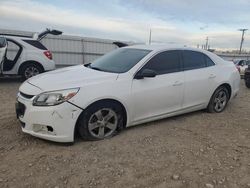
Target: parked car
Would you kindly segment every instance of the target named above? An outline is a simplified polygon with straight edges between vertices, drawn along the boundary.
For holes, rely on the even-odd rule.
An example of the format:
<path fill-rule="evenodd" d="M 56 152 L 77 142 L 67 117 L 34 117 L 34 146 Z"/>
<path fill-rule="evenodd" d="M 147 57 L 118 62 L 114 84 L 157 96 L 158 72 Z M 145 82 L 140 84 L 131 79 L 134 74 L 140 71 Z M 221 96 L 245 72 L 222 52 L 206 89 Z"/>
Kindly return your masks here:
<path fill-rule="evenodd" d="M 80 65 L 61 69 L 36 76 L 28 80 L 20 86 L 18 95 L 16 108 L 17 116 L 21 122 L 23 132 L 48 140 L 60 142 L 73 142 L 75 133 L 79 133 L 83 139 L 92 140 L 98 140 L 110 137 L 127 127 L 155 120 L 203 109 L 207 109 L 210 112 L 219 113 L 223 111 L 230 100 L 236 96 L 239 90 L 240 76 L 233 62 L 229 63 L 212 53 L 207 51 L 185 47 L 181 48 L 171 48 L 164 46 L 152 46 L 143 45 L 141 46 L 133 46 L 121 48 L 114 51 L 103 56 L 99 59 L 88 65 Z"/>
<path fill-rule="evenodd" d="M 244 76 L 246 87 L 250 88 L 250 65 L 249 65 L 245 72 L 245 76 Z"/>
<path fill-rule="evenodd" d="M 250 60 L 237 60 L 235 63 L 236 66 L 240 74 L 240 75 L 244 75 L 245 73 L 246 68 L 247 70 L 248 65 L 250 65 Z"/>
<path fill-rule="evenodd" d="M 5 38 L 7 42 L 6 48 L 1 48 L 2 53 L 0 55 L 0 59 L 2 59 L 0 69 L 0 75 L 21 75 L 25 79 L 27 79 L 38 74 L 55 69 L 55 63 L 52 59 L 52 53 L 39 41 L 48 34 L 61 34 L 55 32 L 56 30 L 47 30 L 42 33 L 35 38 L 23 37 L 25 36 L 7 35 L 1 36 L 1 39 Z"/>

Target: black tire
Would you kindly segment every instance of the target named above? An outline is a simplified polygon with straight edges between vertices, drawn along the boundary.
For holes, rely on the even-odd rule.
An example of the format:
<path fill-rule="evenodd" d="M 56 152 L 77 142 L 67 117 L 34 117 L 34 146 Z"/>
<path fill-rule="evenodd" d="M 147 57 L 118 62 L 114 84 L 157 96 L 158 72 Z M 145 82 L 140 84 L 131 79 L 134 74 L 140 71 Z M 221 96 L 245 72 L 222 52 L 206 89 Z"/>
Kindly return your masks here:
<path fill-rule="evenodd" d="M 210 113 L 219 113 L 223 112 L 226 107 L 229 100 L 229 93 L 228 89 L 224 86 L 220 86 L 220 87 L 216 89 L 216 90 L 211 98 L 207 108 L 207 111 Z M 224 98 L 225 96 L 225 101 L 223 100 L 223 103 L 222 101 L 218 101 L 218 98 L 221 93 L 222 95 L 222 92 L 224 96 L 223 99 L 224 99 Z M 215 103 L 221 103 L 221 107 L 218 107 L 219 105 Z"/>
<path fill-rule="evenodd" d="M 25 80 L 31 77 L 39 74 L 43 72 L 42 68 L 38 65 L 34 63 L 31 63 L 23 65 L 20 69 L 20 74 L 24 80 Z M 31 71 L 29 75 L 28 71 L 29 72 L 30 71 L 28 70 L 32 71 L 33 69 L 33 73 Z"/>
<path fill-rule="evenodd" d="M 124 117 L 123 115 L 122 108 L 119 104 L 107 101 L 102 101 L 104 102 L 99 102 L 88 107 L 84 112 L 79 118 L 77 128 L 78 132 L 82 139 L 92 141 L 100 140 L 111 137 L 115 135 L 120 131 L 122 130 L 123 126 Z M 101 125 L 98 127 L 96 129 L 90 130 L 90 122 L 93 118 L 97 118 L 95 114 L 101 111 L 103 115 L 106 109 L 111 109 L 117 116 L 117 124 L 114 131 L 110 134 L 107 133 L 107 135 L 103 137 L 99 137 L 95 136 L 95 130 L 97 135 L 99 135 L 100 129 L 101 129 Z M 102 126 L 104 126 L 104 130 L 109 130 L 109 128 L 104 125 L 103 124 Z"/>
<path fill-rule="evenodd" d="M 247 88 L 250 88 L 250 82 L 246 82 L 245 80 L 245 84 Z"/>

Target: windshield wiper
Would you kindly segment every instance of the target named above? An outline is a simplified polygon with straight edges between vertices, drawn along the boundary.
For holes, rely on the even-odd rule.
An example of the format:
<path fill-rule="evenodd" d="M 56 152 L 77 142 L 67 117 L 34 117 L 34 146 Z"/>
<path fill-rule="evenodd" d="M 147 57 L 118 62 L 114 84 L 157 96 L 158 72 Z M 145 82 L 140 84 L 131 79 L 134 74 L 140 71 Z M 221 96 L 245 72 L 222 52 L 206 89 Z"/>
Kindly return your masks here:
<path fill-rule="evenodd" d="M 83 66 L 90 68 L 94 70 L 96 70 L 104 72 L 110 72 L 105 70 L 104 70 L 100 68 L 91 66 L 91 64 L 86 64 Z M 110 73 L 112 73 L 111 71 Z"/>
<path fill-rule="evenodd" d="M 90 63 L 88 67 L 95 70 L 102 71 L 104 70 L 99 69 L 101 68 L 91 66 L 91 65 Z"/>

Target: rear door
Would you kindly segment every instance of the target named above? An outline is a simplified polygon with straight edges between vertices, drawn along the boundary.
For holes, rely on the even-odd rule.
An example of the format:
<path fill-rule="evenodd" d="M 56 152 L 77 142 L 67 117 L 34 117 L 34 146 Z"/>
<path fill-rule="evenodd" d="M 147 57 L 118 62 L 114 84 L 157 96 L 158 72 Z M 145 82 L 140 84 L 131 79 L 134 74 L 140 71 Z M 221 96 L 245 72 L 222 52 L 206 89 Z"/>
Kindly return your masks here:
<path fill-rule="evenodd" d="M 183 108 L 198 108 L 202 106 L 205 106 L 209 100 L 212 94 L 213 89 L 216 85 L 215 80 L 217 75 L 214 62 L 206 55 L 200 52 L 188 50 L 183 50 L 182 53 L 182 57 L 184 72 L 185 83 L 184 90 L 184 95 Z"/>
<path fill-rule="evenodd" d="M 6 58 L 3 64 L 3 71 L 11 71 L 12 69 L 15 65 L 19 59 L 20 56 L 22 52 L 23 48 L 19 43 L 14 40 L 8 38 L 7 41 L 7 49 Z"/>
<path fill-rule="evenodd" d="M 168 51 L 162 52 L 156 55 L 144 65 L 144 66 L 140 71 L 144 69 L 149 69 L 155 71 L 157 74 L 157 76 L 152 78 L 134 79 L 132 83 L 133 115 L 133 121 L 136 122 L 145 120 L 149 118 L 156 118 L 159 116 L 172 112 L 180 110 L 181 108 L 183 96 L 183 72 L 181 71 L 180 52 L 181 51 L 176 50 Z"/>

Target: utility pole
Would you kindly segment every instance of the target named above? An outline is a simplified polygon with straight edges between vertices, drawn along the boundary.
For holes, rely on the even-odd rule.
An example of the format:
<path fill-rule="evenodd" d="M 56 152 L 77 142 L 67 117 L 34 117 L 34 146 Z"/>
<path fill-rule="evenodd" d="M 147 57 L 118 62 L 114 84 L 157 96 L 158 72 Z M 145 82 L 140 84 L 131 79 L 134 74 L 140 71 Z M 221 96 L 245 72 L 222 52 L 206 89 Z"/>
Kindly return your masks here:
<path fill-rule="evenodd" d="M 240 29 L 238 30 L 242 32 L 242 36 L 240 46 L 239 54 L 241 54 L 243 44 L 244 40 L 244 36 L 245 32 L 249 29 Z"/>
<path fill-rule="evenodd" d="M 208 50 L 208 40 L 209 40 L 207 36 L 206 38 L 206 42 L 205 49 Z"/>
<path fill-rule="evenodd" d="M 149 46 L 151 44 L 152 34 L 152 29 L 150 27 L 149 40 Z"/>

